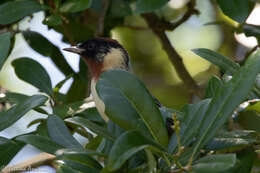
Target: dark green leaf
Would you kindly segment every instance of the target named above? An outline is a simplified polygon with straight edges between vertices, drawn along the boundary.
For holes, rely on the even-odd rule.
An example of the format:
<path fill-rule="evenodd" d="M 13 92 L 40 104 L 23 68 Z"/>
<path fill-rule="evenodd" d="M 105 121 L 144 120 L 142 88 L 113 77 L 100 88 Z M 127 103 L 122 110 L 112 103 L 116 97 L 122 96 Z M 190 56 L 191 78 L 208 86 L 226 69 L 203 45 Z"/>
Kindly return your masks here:
<path fill-rule="evenodd" d="M 85 148 L 89 150 L 97 150 L 97 149 L 102 141 L 103 137 L 100 135 L 97 136 L 90 141 L 86 144 Z"/>
<path fill-rule="evenodd" d="M 62 23 L 62 18 L 60 16 L 53 14 L 52 15 L 45 18 L 43 22 L 43 24 L 50 26 L 52 26 L 61 25 Z"/>
<path fill-rule="evenodd" d="M 77 12 L 82 11 L 90 7 L 91 3 L 91 0 L 67 0 L 66 2 L 61 5 L 60 10 L 62 12 Z"/>
<path fill-rule="evenodd" d="M 162 116 L 153 98 L 142 82 L 137 79 L 134 75 L 128 72 L 120 70 L 113 70 L 102 73 L 98 81 L 96 88 L 101 100 L 103 100 L 106 106 L 105 112 L 108 117 L 117 124 L 121 127 L 128 130 L 134 129 L 138 129 L 149 136 L 152 135 L 157 142 L 164 146 L 168 146 L 168 137 L 166 127 L 163 120 Z"/>
<path fill-rule="evenodd" d="M 192 170 L 196 173 L 219 173 L 224 172 L 229 169 L 235 166 L 236 160 L 236 155 L 234 154 L 220 154 L 216 155 L 211 155 L 204 157 L 200 159 L 192 166 Z"/>
<path fill-rule="evenodd" d="M 221 9 L 223 13 L 232 19 L 240 23 L 246 22 L 245 21 L 253 9 L 255 5 L 255 2 L 252 0 L 217 0 L 217 2 Z"/>
<path fill-rule="evenodd" d="M 109 133 L 105 128 L 94 123 L 87 119 L 79 117 L 75 117 L 67 119 L 66 120 L 66 121 L 72 123 L 77 124 L 81 126 L 89 129 L 95 133 L 104 137 L 110 140 L 114 141 L 115 138 L 113 134 Z"/>
<path fill-rule="evenodd" d="M 55 115 L 50 115 L 47 120 L 47 126 L 50 138 L 57 143 L 65 147 L 70 148 L 82 148 L 81 144 L 79 144 L 77 140 L 71 135 L 63 120 L 59 117 Z"/>
<path fill-rule="evenodd" d="M 44 56 L 50 57 L 51 59 L 60 71 L 66 76 L 67 76 L 74 73 L 74 72 L 60 51 L 58 47 L 54 45 L 42 35 L 36 32 L 30 31 L 25 31 L 24 30 L 23 35 L 27 42 L 30 46 L 33 49 Z"/>
<path fill-rule="evenodd" d="M 111 3 L 110 12 L 109 10 L 108 14 L 114 17 L 122 17 L 129 16 L 133 13 L 132 12 L 130 5 L 130 2 L 123 0 L 124 1 L 120 0 L 112 0 Z"/>
<path fill-rule="evenodd" d="M 80 172 L 66 165 L 62 164 L 60 165 L 59 165 L 57 170 L 55 171 L 58 173 L 78 173 Z"/>
<path fill-rule="evenodd" d="M 209 80 L 209 81 L 207 85 L 205 94 L 205 98 L 213 98 L 221 87 L 222 87 L 223 83 L 222 82 L 218 77 L 214 76 Z"/>
<path fill-rule="evenodd" d="M 37 88 L 41 91 L 44 92 L 49 95 L 52 95 L 52 86 L 50 78 L 48 74 L 42 66 L 37 62 L 29 58 L 20 58 L 13 61 L 12 64 L 15 70 L 16 75 L 21 79 L 31 84 Z"/>
<path fill-rule="evenodd" d="M 10 24 L 19 20 L 26 16 L 31 14 L 35 12 L 43 10 L 42 6 L 36 1 L 32 0 L 23 0 L 19 1 L 11 1 L 0 5 L 0 24 L 3 25 Z"/>
<path fill-rule="evenodd" d="M 192 51 L 199 56 L 207 60 L 216 65 L 223 70 L 227 71 L 232 74 L 233 74 L 238 71 L 239 67 L 239 65 L 231 60 L 231 59 L 211 50 L 203 48 L 198 48 L 200 49 L 193 49 Z"/>
<path fill-rule="evenodd" d="M 163 151 L 164 149 L 160 145 L 148 138 L 142 135 L 140 132 L 133 130 L 134 131 L 129 131 L 124 133 L 119 137 L 117 139 L 114 143 L 114 144 L 109 154 L 108 162 L 107 167 L 110 171 L 114 171 L 118 169 L 132 156 L 138 152 L 150 146 L 158 148 Z"/>
<path fill-rule="evenodd" d="M 97 107 L 91 107 L 93 108 L 89 108 L 80 113 L 75 115 L 76 116 L 78 116 L 89 120 L 97 123 L 102 125 L 106 123 L 105 122 L 102 118 L 100 114 L 98 112 L 96 108 Z"/>
<path fill-rule="evenodd" d="M 5 100 L 13 104 L 15 104 L 19 103 L 24 102 L 25 99 L 29 98 L 29 96 L 23 94 L 11 92 L 8 92 L 4 95 L 7 95 L 3 98 L 5 98 Z"/>
<path fill-rule="evenodd" d="M 62 146 L 54 142 L 50 139 L 49 138 L 37 135 L 35 135 L 29 134 L 31 135 L 26 135 L 20 136 L 16 138 L 17 141 L 21 141 L 25 143 L 29 144 L 43 151 L 48 153 L 55 154 L 56 151 L 63 148 Z"/>
<path fill-rule="evenodd" d="M 0 115 L 0 131 L 8 127 L 14 123 L 18 120 L 25 114 L 29 111 L 34 108 L 42 105 L 46 102 L 48 98 L 46 96 L 40 95 L 34 95 L 24 100 L 24 102 L 21 102 L 21 103 L 14 106 L 5 112 L 1 112 Z"/>
<path fill-rule="evenodd" d="M 202 124 L 200 128 L 199 136 L 194 149 L 193 154 L 194 154 L 207 142 L 213 137 L 218 129 L 225 123 L 228 118 L 239 104 L 243 102 L 249 92 L 255 81 L 256 77 L 260 70 L 260 51 L 257 51 L 256 53 L 250 56 L 246 63 L 233 77 L 229 82 L 225 83 L 223 87 L 219 90 L 215 97 L 212 100 L 206 113 L 205 112 L 206 117 L 202 120 Z"/>
<path fill-rule="evenodd" d="M 9 48 L 10 50 L 11 38 L 11 34 L 9 32 L 5 32 L 7 33 L 0 34 L 0 46 L 1 44 L 0 49 L 0 72 L 8 56 Z"/>
<path fill-rule="evenodd" d="M 0 163 L 0 172 L 2 167 L 3 169 L 13 158 L 20 150 L 24 145 L 23 144 L 19 142 L 15 142 L 6 138 L 2 137 L 0 137 L 0 156 L 1 154 Z"/>
<path fill-rule="evenodd" d="M 139 13 L 143 13 L 152 12 L 158 9 L 159 9 L 168 3 L 168 0 L 138 0 L 136 3 L 136 12 Z"/>
<path fill-rule="evenodd" d="M 77 170 L 78 173 L 80 172 L 91 173 L 100 173 L 100 169 L 88 167 L 90 166 L 86 164 L 78 161 L 70 160 L 64 160 L 66 159 L 62 160 L 62 161 L 64 164 L 65 165 L 73 169 L 73 170 Z"/>

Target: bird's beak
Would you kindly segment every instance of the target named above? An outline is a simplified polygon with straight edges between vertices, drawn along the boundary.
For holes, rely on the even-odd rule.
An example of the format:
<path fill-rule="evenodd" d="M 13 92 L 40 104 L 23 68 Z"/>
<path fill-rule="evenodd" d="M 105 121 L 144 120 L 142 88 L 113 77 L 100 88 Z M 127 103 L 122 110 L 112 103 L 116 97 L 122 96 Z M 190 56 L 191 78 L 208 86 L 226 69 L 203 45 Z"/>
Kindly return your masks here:
<path fill-rule="evenodd" d="M 68 48 L 64 48 L 63 50 L 74 53 L 79 54 L 79 55 L 83 53 L 84 49 L 79 48 L 76 46 L 75 46 Z"/>

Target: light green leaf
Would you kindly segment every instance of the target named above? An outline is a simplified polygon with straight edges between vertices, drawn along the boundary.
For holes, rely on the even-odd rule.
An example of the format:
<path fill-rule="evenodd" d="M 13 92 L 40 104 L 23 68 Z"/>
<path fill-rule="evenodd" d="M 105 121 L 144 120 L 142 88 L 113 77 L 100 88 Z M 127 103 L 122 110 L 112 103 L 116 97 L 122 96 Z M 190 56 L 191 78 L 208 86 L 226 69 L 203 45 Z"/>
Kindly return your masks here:
<path fill-rule="evenodd" d="M 134 131 L 129 131 L 124 133 L 120 136 L 117 139 L 114 143 L 109 155 L 107 166 L 107 170 L 114 171 L 118 169 L 132 156 L 138 152 L 150 146 L 158 148 L 163 151 L 165 150 L 165 149 L 155 142 L 141 134 L 140 132 L 133 130 Z"/>
<path fill-rule="evenodd" d="M 7 33 L 0 34 L 0 72 L 7 58 L 10 47 L 11 41 L 11 34 L 9 32 L 5 32 Z"/>
<path fill-rule="evenodd" d="M 44 68 L 39 63 L 32 59 L 28 58 L 21 58 L 14 60 L 12 63 L 13 66 L 16 74 L 19 78 L 26 82 L 27 82 L 32 85 L 39 89 L 40 91 L 44 92 L 49 95 L 52 95 L 53 91 L 52 90 L 52 86 L 50 78 L 48 74 Z"/>
<path fill-rule="evenodd" d="M 34 95 L 24 100 L 24 102 L 21 102 L 21 103 L 14 106 L 5 112 L 1 112 L 0 115 L 0 131 L 10 126 L 18 120 L 29 111 L 32 110 L 32 109 L 42 105 L 46 102 L 48 98 L 46 96 L 40 95 Z"/>
<path fill-rule="evenodd" d="M 232 19 L 240 23 L 244 23 L 248 16 L 249 16 L 255 5 L 255 2 L 252 0 L 217 0 L 217 2 L 221 9 L 223 13 Z"/>
<path fill-rule="evenodd" d="M 87 119 L 79 117 L 71 117 L 73 118 L 69 118 L 65 120 L 65 121 L 79 125 L 85 128 L 87 128 L 95 133 L 104 137 L 110 140 L 114 141 L 115 139 L 114 135 L 108 132 L 108 130 L 103 127 L 98 125 L 95 123 L 94 123 Z"/>
<path fill-rule="evenodd" d="M 0 24 L 3 25 L 10 24 L 19 20 L 26 16 L 39 11 L 43 10 L 42 6 L 36 1 L 34 0 L 22 0 L 20 1 L 13 1 L 7 2 L 1 5 L 0 6 Z"/>
<path fill-rule="evenodd" d="M 63 120 L 59 117 L 55 115 L 50 115 L 47 120 L 47 126 L 50 138 L 57 143 L 65 147 L 70 148 L 82 148 L 81 144 L 71 135 Z"/>
<path fill-rule="evenodd" d="M 235 166 L 236 160 L 236 155 L 234 154 L 218 154 L 216 155 L 212 155 L 206 156 L 198 160 L 192 167 L 192 171 L 193 171 L 196 173 L 222 173 Z"/>
<path fill-rule="evenodd" d="M 91 0 L 67 0 L 66 2 L 61 5 L 60 10 L 62 12 L 72 12 L 70 13 L 82 11 L 90 7 L 91 5 Z"/>
<path fill-rule="evenodd" d="M 29 144 L 43 151 L 51 154 L 55 154 L 56 151 L 63 148 L 62 146 L 54 142 L 50 139 L 49 138 L 38 135 L 34 135 L 31 134 L 27 135 L 18 136 L 15 140 L 23 142 L 27 144 Z"/>
<path fill-rule="evenodd" d="M 128 72 L 120 70 L 111 70 L 101 74 L 96 87 L 99 96 L 104 102 L 106 106 L 105 112 L 108 117 L 117 124 L 121 127 L 128 130 L 134 129 L 138 129 L 149 136 L 152 135 L 153 138 L 163 146 L 168 146 L 168 136 L 165 123 L 164 122 L 161 114 L 153 98 L 142 82 L 138 80 L 136 76 Z"/>
<path fill-rule="evenodd" d="M 158 9 L 159 9 L 168 3 L 169 0 L 138 0 L 136 3 L 136 12 L 139 13 L 143 13 L 152 12 Z"/>

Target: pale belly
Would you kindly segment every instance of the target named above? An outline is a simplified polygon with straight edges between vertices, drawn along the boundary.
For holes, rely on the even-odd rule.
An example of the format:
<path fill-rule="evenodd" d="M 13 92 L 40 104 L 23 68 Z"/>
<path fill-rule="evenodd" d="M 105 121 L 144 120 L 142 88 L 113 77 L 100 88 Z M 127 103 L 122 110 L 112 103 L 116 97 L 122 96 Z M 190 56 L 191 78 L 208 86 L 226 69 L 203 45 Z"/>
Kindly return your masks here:
<path fill-rule="evenodd" d="M 99 113 L 106 122 L 110 119 L 105 115 L 105 107 L 104 103 L 99 97 L 96 90 L 96 82 L 93 78 L 91 81 L 91 93 L 97 109 Z"/>

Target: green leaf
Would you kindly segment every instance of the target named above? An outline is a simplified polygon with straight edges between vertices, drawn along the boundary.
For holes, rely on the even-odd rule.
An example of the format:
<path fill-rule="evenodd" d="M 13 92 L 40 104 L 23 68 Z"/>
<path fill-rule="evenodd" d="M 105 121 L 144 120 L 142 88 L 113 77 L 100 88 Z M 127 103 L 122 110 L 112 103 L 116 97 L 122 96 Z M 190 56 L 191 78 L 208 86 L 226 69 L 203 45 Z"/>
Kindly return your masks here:
<path fill-rule="evenodd" d="M 59 117 L 64 118 L 66 117 L 75 115 L 78 110 L 80 110 L 80 107 L 86 102 L 82 101 L 77 101 L 79 102 L 69 103 L 71 104 L 66 104 L 58 106 L 55 107 L 53 111 L 55 112 L 53 113 L 59 116 Z"/>
<path fill-rule="evenodd" d="M 238 116 L 238 121 L 239 125 L 246 129 L 251 130 L 253 130 L 259 133 L 260 133 L 260 125 L 259 127 L 260 121 L 260 114 L 257 112 L 253 110 L 245 110 L 247 111 L 240 112 Z"/>
<path fill-rule="evenodd" d="M 110 12 L 109 10 L 108 14 L 114 17 L 122 17 L 129 16 L 133 13 L 132 12 L 130 5 L 130 2 L 128 1 L 116 0 L 112 0 L 111 3 Z"/>
<path fill-rule="evenodd" d="M 102 73 L 98 81 L 96 88 L 101 100 L 103 100 L 106 106 L 105 112 L 108 117 L 117 124 L 121 127 L 128 130 L 134 129 L 138 129 L 144 133 L 150 136 L 150 133 L 158 143 L 164 146 L 168 146 L 168 136 L 165 123 L 164 122 L 161 114 L 153 98 L 142 82 L 138 80 L 136 76 L 128 72 L 120 70 L 113 70 Z"/>
<path fill-rule="evenodd" d="M 180 130 L 181 128 L 180 136 L 181 146 L 186 146 L 190 145 L 190 143 L 194 141 L 194 139 L 198 134 L 201 127 L 202 120 L 204 119 L 206 115 L 205 113 L 208 109 L 211 100 L 210 99 L 206 99 L 195 104 L 190 104 L 185 106 L 182 110 L 183 117 L 177 118 L 180 122 Z M 174 133 L 171 138 L 168 146 L 168 150 L 171 154 L 172 153 L 174 152 L 178 144 L 177 141 L 177 137 L 175 133 Z"/>
<path fill-rule="evenodd" d="M 10 50 L 11 40 L 11 34 L 9 32 L 5 32 L 7 33 L 0 34 L 0 46 L 1 44 L 0 49 L 0 72 L 8 56 L 9 48 Z"/>
<path fill-rule="evenodd" d="M 220 173 L 224 172 L 229 169 L 235 166 L 236 160 L 236 155 L 234 154 L 218 154 L 216 155 L 212 155 L 206 156 L 198 160 L 192 167 L 192 171 L 193 171 L 196 173 Z"/>
<path fill-rule="evenodd" d="M 86 153 L 78 152 L 71 152 L 69 153 L 65 153 L 60 155 L 59 154 L 57 158 L 60 160 L 65 161 L 72 161 L 77 163 L 82 164 L 87 167 L 89 168 L 87 169 L 93 169 L 94 171 L 101 170 L 102 168 L 102 167 L 99 163 L 98 161 L 93 158 L 87 153 L 85 152 Z"/>
<path fill-rule="evenodd" d="M 45 18 L 43 22 L 42 23 L 46 25 L 51 26 L 61 25 L 62 23 L 62 19 L 59 15 L 53 14 Z"/>
<path fill-rule="evenodd" d="M 207 142 L 213 137 L 218 129 L 225 123 L 228 118 L 239 104 L 243 102 L 249 92 L 255 81 L 256 77 L 260 70 L 260 51 L 257 51 L 256 53 L 250 56 L 246 63 L 233 77 L 229 82 L 225 83 L 223 87 L 219 90 L 215 97 L 212 100 L 206 113 L 207 116 L 202 120 L 202 124 L 200 130 L 197 142 L 193 151 L 193 155 Z"/>
<path fill-rule="evenodd" d="M 30 134 L 28 135 L 23 135 L 16 138 L 15 140 L 23 142 L 31 145 L 43 151 L 48 153 L 55 154 L 56 151 L 63 148 L 62 146 L 54 142 L 50 139 L 49 138 L 38 135 L 34 135 Z"/>
<path fill-rule="evenodd" d="M 1 154 L 0 163 L 0 170 L 6 166 L 20 150 L 20 149 L 24 148 L 22 147 L 25 145 L 19 142 L 15 142 L 6 138 L 2 137 L 0 137 L 0 156 Z"/>
<path fill-rule="evenodd" d="M 59 70 L 66 76 L 67 76 L 74 73 L 74 72 L 62 54 L 57 46 L 54 45 L 42 35 L 36 32 L 30 31 L 25 31 L 24 30 L 23 35 L 25 39 L 32 49 L 33 49 L 37 52 L 43 55 L 43 56 L 50 57 L 50 58 L 54 63 Z"/>
<path fill-rule="evenodd" d="M 62 4 L 59 10 L 62 12 L 72 12 L 70 13 L 82 11 L 90 7 L 91 5 L 91 0 L 67 0 L 66 2 Z"/>
<path fill-rule="evenodd" d="M 46 102 L 48 98 L 46 96 L 40 95 L 34 95 L 24 100 L 24 102 L 21 102 L 21 103 L 14 106 L 5 112 L 0 112 L 0 131 L 8 127 L 14 123 L 18 120 L 29 111 L 32 109 L 42 105 Z"/>
<path fill-rule="evenodd" d="M 106 124 L 105 122 L 97 110 L 96 107 L 91 107 L 93 108 L 89 108 L 85 110 L 84 111 L 77 114 L 74 116 L 78 116 L 89 120 L 99 124 L 102 125 Z"/>
<path fill-rule="evenodd" d="M 136 12 L 139 13 L 143 13 L 152 12 L 158 9 L 159 9 L 168 3 L 168 0 L 138 0 L 136 3 Z"/>
<path fill-rule="evenodd" d="M 216 94 L 218 90 L 219 89 L 223 86 L 223 85 L 222 81 L 218 78 L 219 77 L 213 76 L 209 81 L 207 85 L 205 94 L 205 98 L 213 98 Z"/>
<path fill-rule="evenodd" d="M 10 24 L 19 20 L 26 16 L 31 14 L 35 12 L 43 10 L 42 6 L 36 1 L 32 0 L 23 0 L 19 1 L 11 1 L 0 5 L 0 24 L 3 25 Z"/>
<path fill-rule="evenodd" d="M 216 65 L 223 70 L 227 71 L 232 74 L 233 74 L 239 70 L 239 65 L 231 60 L 231 59 L 220 54 L 211 50 L 204 48 L 200 48 L 198 49 L 193 49 L 192 51 L 197 55 L 207 60 Z"/>
<path fill-rule="evenodd" d="M 232 19 L 240 23 L 244 23 L 248 16 L 249 16 L 255 5 L 255 2 L 252 0 L 217 0 L 217 2 L 221 9 L 223 13 Z"/>
<path fill-rule="evenodd" d="M 228 132 L 222 132 L 217 136 L 210 141 L 210 142 L 206 144 L 205 149 L 208 150 L 215 150 L 213 151 L 220 150 L 228 150 L 229 152 L 237 150 L 240 150 L 244 148 L 257 142 L 258 138 L 258 136 L 256 132 L 255 131 L 243 130 L 234 130 L 236 131 Z"/>
<path fill-rule="evenodd" d="M 52 86 L 50 78 L 48 74 L 42 66 L 37 62 L 29 58 L 21 58 L 14 60 L 12 63 L 13 66 L 16 74 L 22 80 L 31 84 L 37 88 L 41 91 L 44 92 L 49 95 L 52 95 Z"/>
<path fill-rule="evenodd" d="M 87 119 L 79 117 L 75 117 L 67 119 L 64 121 L 76 124 L 81 126 L 87 128 L 95 133 L 104 137 L 108 139 L 113 141 L 115 140 L 115 136 L 107 131 L 107 129 L 105 129 L 105 128 L 94 123 Z"/>
<path fill-rule="evenodd" d="M 59 117 L 55 115 L 50 115 L 47 120 L 47 126 L 50 138 L 57 143 L 65 147 L 70 148 L 82 148 L 81 144 L 71 135 L 63 120 Z"/>
<path fill-rule="evenodd" d="M 78 171 L 66 165 L 62 164 L 60 165 L 59 165 L 56 171 L 58 173 L 78 173 Z"/>
<path fill-rule="evenodd" d="M 123 133 L 121 136 L 120 135 L 114 143 L 109 155 L 107 166 L 107 167 L 110 171 L 114 171 L 118 169 L 132 156 L 138 152 L 150 146 L 158 148 L 163 151 L 166 150 L 163 148 L 158 144 L 145 136 L 139 132 L 135 130 L 134 130 Z"/>
<path fill-rule="evenodd" d="M 69 160 L 62 160 L 62 161 L 64 164 L 65 165 L 71 168 L 73 169 L 71 170 L 77 170 L 78 173 L 80 172 L 81 173 L 81 172 L 92 173 L 100 173 L 100 170 L 98 169 L 89 167 L 88 165 L 79 161 Z"/>

